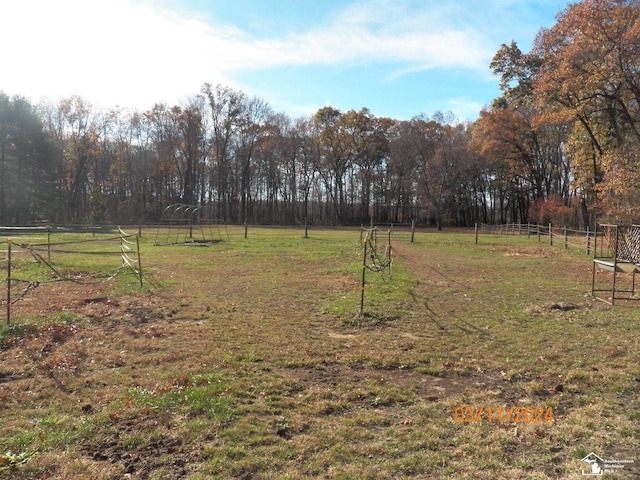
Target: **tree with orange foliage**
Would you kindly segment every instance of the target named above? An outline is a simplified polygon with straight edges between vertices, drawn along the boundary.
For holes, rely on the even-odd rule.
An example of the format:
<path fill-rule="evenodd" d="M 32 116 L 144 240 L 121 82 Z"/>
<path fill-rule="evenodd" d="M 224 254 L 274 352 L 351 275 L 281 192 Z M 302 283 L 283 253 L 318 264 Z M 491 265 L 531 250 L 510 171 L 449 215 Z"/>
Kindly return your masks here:
<path fill-rule="evenodd" d="M 558 21 L 552 28 L 541 30 L 535 42 L 534 52 L 542 61 L 533 85 L 538 105 L 544 109 L 545 118 L 555 121 L 575 121 L 566 153 L 571 156 L 576 173 L 576 189 L 581 191 L 583 199 L 595 203 L 596 195 L 600 195 L 603 213 L 615 215 L 622 204 L 627 205 L 627 215 L 640 194 L 636 189 L 637 160 L 634 153 L 640 143 L 640 78 L 637 74 L 640 68 L 640 5 L 637 0 L 585 0 L 569 5 L 558 17 Z"/>
<path fill-rule="evenodd" d="M 503 44 L 494 57 L 490 65 L 494 74 L 499 75 L 502 96 L 494 101 L 491 110 L 482 112 L 474 130 L 472 149 L 489 160 L 495 170 L 494 177 L 500 182 L 493 182 L 507 190 L 512 220 L 527 221 L 530 204 L 538 200 L 543 201 L 554 193 L 564 198 L 569 196 L 569 166 L 563 153 L 563 146 L 567 128 L 565 124 L 551 121 L 543 121 L 535 101 L 534 83 L 543 59 L 534 53 L 524 54 L 514 41 L 509 45 Z M 502 203 L 498 207 L 504 209 Z"/>
<path fill-rule="evenodd" d="M 567 196 L 570 181 L 569 166 L 562 151 L 562 146 L 566 131 L 563 125 L 536 123 L 536 110 L 532 105 L 515 105 L 499 108 L 495 108 L 490 111 L 482 111 L 473 131 L 472 149 L 488 160 L 493 167 L 495 179 L 501 179 L 500 185 L 507 186 L 512 208 L 512 220 L 527 221 L 529 203 L 539 199 L 546 199 L 554 193 L 563 197 Z"/>
<path fill-rule="evenodd" d="M 538 199 L 531 204 L 529 210 L 529 221 L 544 225 L 551 223 L 554 225 L 565 226 L 570 223 L 573 214 L 573 210 L 564 204 L 563 198 L 556 194 L 552 194 L 548 199 Z"/>

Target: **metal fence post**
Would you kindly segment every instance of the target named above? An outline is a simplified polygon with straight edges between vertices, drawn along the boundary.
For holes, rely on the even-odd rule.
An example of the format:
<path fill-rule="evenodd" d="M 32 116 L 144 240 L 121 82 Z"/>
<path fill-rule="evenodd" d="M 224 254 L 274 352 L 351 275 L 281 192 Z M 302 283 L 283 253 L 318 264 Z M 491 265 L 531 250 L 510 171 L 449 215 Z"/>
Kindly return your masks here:
<path fill-rule="evenodd" d="M 139 282 L 141 288 L 143 285 L 143 277 L 141 261 L 140 246 L 139 236 L 137 234 L 136 237 L 136 242 L 137 256 L 138 264 Z"/>
<path fill-rule="evenodd" d="M 10 323 L 11 313 L 11 273 L 12 251 L 12 240 L 8 238 L 7 242 L 8 246 L 7 269 L 7 297 L 6 316 L 7 318 L 6 321 L 8 325 Z"/>

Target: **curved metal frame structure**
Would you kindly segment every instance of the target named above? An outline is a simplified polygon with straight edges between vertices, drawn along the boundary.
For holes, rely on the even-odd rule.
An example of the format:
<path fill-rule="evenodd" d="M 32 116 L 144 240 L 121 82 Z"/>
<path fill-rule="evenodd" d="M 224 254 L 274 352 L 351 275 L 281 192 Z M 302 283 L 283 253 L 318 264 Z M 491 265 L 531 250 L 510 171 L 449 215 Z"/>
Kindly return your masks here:
<path fill-rule="evenodd" d="M 205 206 L 200 206 L 177 203 L 167 206 L 164 210 L 156 234 L 154 245 L 176 245 L 180 244 L 195 245 L 205 245 L 223 240 L 222 239 L 220 229 L 220 221 L 211 218 L 210 214 L 211 209 Z M 217 227 L 215 233 L 213 226 Z"/>

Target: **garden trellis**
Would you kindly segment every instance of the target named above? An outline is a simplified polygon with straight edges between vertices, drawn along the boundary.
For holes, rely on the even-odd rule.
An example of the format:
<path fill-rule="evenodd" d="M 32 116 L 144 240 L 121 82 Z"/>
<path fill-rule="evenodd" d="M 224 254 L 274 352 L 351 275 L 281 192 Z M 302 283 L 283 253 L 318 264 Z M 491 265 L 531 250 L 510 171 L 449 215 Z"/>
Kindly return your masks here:
<path fill-rule="evenodd" d="M 378 239 L 378 227 L 361 228 L 361 241 L 363 249 L 362 277 L 361 284 L 360 314 L 362 315 L 364 310 L 364 301 L 366 281 L 366 271 L 368 270 L 383 274 L 388 273 L 390 279 L 392 276 L 392 264 L 393 260 L 391 242 L 391 229 L 387 233 L 387 244 L 379 244 Z"/>
<path fill-rule="evenodd" d="M 141 261 L 139 236 L 127 233 L 118 227 L 116 236 L 105 237 L 101 235 L 95 236 L 95 231 L 91 238 L 75 238 L 71 240 L 52 243 L 51 236 L 47 235 L 47 243 L 35 243 L 17 242 L 15 238 L 7 238 L 6 287 L 6 322 L 10 324 L 11 316 L 11 306 L 21 299 L 28 293 L 42 284 L 57 281 L 67 281 L 87 285 L 101 283 L 112 279 L 123 272 L 135 275 L 139 285 L 143 286 L 143 275 Z M 120 256 L 121 263 L 114 271 L 107 273 L 65 273 L 69 266 L 63 268 L 51 259 L 52 255 L 56 256 L 67 255 L 73 255 L 85 257 L 94 256 Z M 14 260 L 16 246 L 23 252 L 30 254 L 38 264 L 44 265 L 52 274 L 52 280 L 42 280 L 41 275 L 33 279 L 16 278 Z M 65 229 L 65 233 L 70 233 L 70 229 Z"/>
<path fill-rule="evenodd" d="M 211 207 L 185 204 L 173 204 L 166 207 L 163 212 L 156 232 L 155 245 L 176 245 L 180 244 L 193 245 L 206 245 L 210 243 L 221 241 L 220 223 L 223 223 L 218 219 L 213 219 L 211 213 Z"/>

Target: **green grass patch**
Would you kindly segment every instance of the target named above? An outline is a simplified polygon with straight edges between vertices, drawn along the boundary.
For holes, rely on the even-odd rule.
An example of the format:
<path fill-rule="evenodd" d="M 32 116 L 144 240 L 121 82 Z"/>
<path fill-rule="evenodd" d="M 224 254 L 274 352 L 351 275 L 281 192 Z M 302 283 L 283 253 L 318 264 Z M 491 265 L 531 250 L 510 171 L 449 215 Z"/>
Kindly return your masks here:
<path fill-rule="evenodd" d="M 152 390 L 139 387 L 131 388 L 123 403 L 150 409 L 158 413 L 169 412 L 175 413 L 176 409 L 183 410 L 190 416 L 202 416 L 222 422 L 228 420 L 232 417 L 232 395 L 229 387 L 222 383 L 221 379 L 212 375 L 199 375 L 191 378 L 183 377 L 175 380 L 168 385 L 156 388 Z"/>
<path fill-rule="evenodd" d="M 76 325 L 81 319 L 75 314 L 71 312 L 61 312 L 55 314 L 39 317 L 32 317 L 20 318 L 9 323 L 4 322 L 0 324 L 0 345 L 7 345 L 16 340 L 31 335 L 45 334 L 50 335 L 54 341 L 62 342 L 76 333 L 77 329 Z"/>

